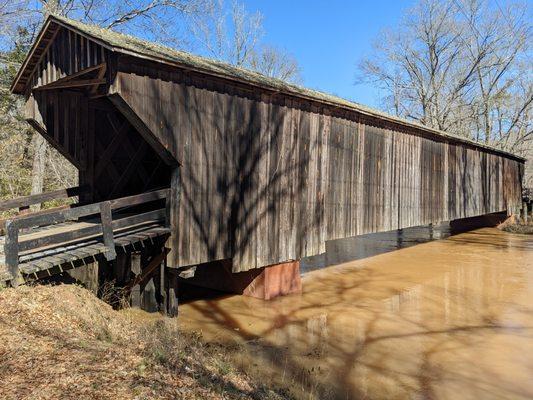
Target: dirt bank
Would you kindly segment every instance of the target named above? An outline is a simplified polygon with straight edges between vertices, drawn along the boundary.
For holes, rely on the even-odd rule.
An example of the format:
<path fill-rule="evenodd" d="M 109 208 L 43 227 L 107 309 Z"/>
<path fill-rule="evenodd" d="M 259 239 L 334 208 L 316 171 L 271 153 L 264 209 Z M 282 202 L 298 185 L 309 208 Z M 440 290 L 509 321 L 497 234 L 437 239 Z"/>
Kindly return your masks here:
<path fill-rule="evenodd" d="M 498 226 L 498 228 L 504 231 L 511 233 L 524 234 L 528 234 L 533 235 L 533 221 L 530 220 L 526 223 L 522 222 L 524 221 L 515 215 L 510 217 L 505 221 Z"/>
<path fill-rule="evenodd" d="M 228 348 L 202 344 L 199 335 L 178 333 L 177 320 L 153 317 L 139 317 L 139 313 L 116 311 L 83 288 L 71 285 L 26 287 L 0 290 L 0 399 L 173 399 L 271 399 L 286 398 L 284 392 L 271 390 L 255 382 L 232 365 L 227 356 Z"/>

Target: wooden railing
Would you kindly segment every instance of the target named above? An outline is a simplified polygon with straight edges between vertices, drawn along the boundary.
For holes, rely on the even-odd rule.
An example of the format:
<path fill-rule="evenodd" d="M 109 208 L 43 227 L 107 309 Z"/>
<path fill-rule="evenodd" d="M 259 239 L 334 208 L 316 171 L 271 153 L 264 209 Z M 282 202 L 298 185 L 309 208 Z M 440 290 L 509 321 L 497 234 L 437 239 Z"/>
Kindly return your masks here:
<path fill-rule="evenodd" d="M 69 242 L 95 236 L 102 236 L 103 242 L 106 248 L 105 256 L 108 261 L 116 258 L 116 254 L 113 231 L 130 226 L 137 225 L 151 221 L 163 221 L 165 226 L 169 226 L 169 188 L 131 196 L 62 210 L 41 214 L 31 214 L 6 221 L 5 226 L 6 231 L 5 244 L 5 262 L 13 279 L 19 276 L 19 252 L 37 250 L 42 247 Z M 42 227 L 75 220 L 90 216 L 96 216 L 95 223 L 85 227 L 60 233 L 43 234 L 35 238 L 19 242 L 19 232 L 24 229 Z M 165 199 L 165 208 L 155 210 L 132 215 L 113 220 L 113 211 L 153 202 Z"/>
<path fill-rule="evenodd" d="M 64 189 L 21 197 L 14 199 L 0 201 L 0 212 L 11 210 L 16 208 L 20 213 L 28 210 L 31 205 L 40 204 L 48 201 L 71 198 L 87 192 L 90 188 L 86 185 Z"/>

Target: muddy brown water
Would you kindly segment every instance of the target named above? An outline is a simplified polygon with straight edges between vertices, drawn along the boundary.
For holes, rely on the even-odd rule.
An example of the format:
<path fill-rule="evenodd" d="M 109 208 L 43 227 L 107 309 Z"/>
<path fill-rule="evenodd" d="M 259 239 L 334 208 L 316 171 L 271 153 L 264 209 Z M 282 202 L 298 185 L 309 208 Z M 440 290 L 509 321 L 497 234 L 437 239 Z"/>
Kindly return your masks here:
<path fill-rule="evenodd" d="M 533 236 L 507 234 L 492 227 L 477 230 L 392 251 L 392 247 L 401 247 L 384 240 L 388 252 L 365 252 L 366 257 L 319 269 L 316 260 L 309 262 L 308 271 L 303 277 L 304 294 L 288 296 L 267 302 L 241 296 L 232 296 L 183 304 L 180 309 L 180 323 L 183 329 L 201 331 L 205 340 L 232 344 L 235 359 L 245 370 L 268 382 L 285 385 L 297 398 L 372 399 L 533 399 Z M 342 260 L 342 244 L 330 249 L 329 260 Z"/>

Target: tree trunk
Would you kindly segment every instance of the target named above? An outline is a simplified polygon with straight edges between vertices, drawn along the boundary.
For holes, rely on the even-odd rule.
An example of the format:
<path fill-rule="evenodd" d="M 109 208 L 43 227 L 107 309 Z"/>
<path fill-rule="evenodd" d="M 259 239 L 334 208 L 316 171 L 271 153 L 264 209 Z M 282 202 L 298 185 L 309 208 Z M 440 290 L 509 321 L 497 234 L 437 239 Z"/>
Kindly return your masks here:
<path fill-rule="evenodd" d="M 45 164 L 46 159 L 47 143 L 43 136 L 35 132 L 34 137 L 34 150 L 32 170 L 32 181 L 31 194 L 38 194 L 43 192 L 45 172 Z M 34 210 L 39 210 L 41 207 L 40 203 L 34 206 Z"/>

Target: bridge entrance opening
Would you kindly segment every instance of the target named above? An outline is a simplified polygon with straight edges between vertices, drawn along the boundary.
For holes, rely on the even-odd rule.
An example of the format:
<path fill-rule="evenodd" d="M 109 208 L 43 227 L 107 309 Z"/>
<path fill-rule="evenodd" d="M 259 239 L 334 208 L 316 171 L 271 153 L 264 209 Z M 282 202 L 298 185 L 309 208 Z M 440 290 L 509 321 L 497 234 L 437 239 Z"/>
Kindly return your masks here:
<path fill-rule="evenodd" d="M 151 190 L 169 187 L 172 167 L 132 124 L 107 97 L 92 98 L 89 94 L 81 90 L 53 89 L 39 91 L 34 94 L 35 111 L 29 119 L 30 124 L 47 139 L 50 144 L 75 165 L 79 172 L 79 184 L 91 188 L 82 196 L 82 202 L 101 201 L 141 193 Z"/>
<path fill-rule="evenodd" d="M 92 189 L 92 201 L 99 201 L 121 197 L 169 187 L 170 181 L 171 169 L 134 127 L 116 108 L 109 100 L 104 98 L 89 102 L 89 108 L 94 120 L 89 126 L 88 137 L 88 158 L 86 168 L 80 172 L 80 184 L 88 184 Z"/>
<path fill-rule="evenodd" d="M 172 291 L 174 287 L 169 287 L 166 272 L 167 240 L 170 234 L 168 211 L 170 207 L 169 187 L 172 170 L 178 164 L 172 165 L 145 138 L 125 115 L 106 97 L 91 98 L 87 92 L 59 89 L 35 93 L 36 118 L 30 118 L 29 122 L 55 148 L 77 167 L 79 174 L 79 187 L 16 199 L 0 204 L 0 208 L 27 208 L 31 205 L 50 200 L 78 196 L 78 202 L 67 206 L 16 216 L 2 223 L 0 237 L 0 280 L 15 286 L 28 281 L 50 277 L 57 279 L 76 280 L 99 292 L 107 281 L 120 290 L 116 298 L 126 296 L 136 305 L 151 311 L 173 309 L 173 303 L 168 304 L 168 290 Z"/>

